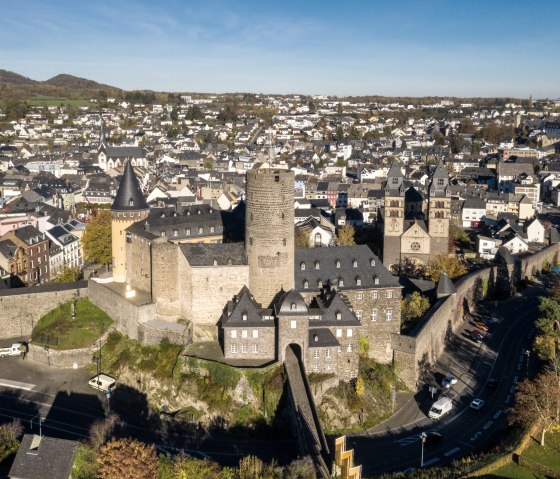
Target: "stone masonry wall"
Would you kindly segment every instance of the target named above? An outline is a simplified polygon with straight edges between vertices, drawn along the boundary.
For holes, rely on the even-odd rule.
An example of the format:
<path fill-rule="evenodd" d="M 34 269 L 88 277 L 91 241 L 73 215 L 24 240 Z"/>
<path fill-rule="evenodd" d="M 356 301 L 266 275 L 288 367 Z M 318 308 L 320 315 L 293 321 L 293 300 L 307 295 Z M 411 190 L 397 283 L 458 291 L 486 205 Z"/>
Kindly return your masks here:
<path fill-rule="evenodd" d="M 176 319 L 180 317 L 180 302 L 181 292 L 179 286 L 179 247 L 161 238 L 152 241 L 152 297 L 156 307 L 158 315 L 168 316 L 172 319 Z"/>
<path fill-rule="evenodd" d="M 452 332 L 455 332 L 464 320 L 465 309 L 475 310 L 476 302 L 481 299 L 483 282 L 488 279 L 492 270 L 495 278 L 500 274 L 497 267 L 483 269 L 472 273 L 462 278 L 455 283 L 457 293 L 442 299 L 436 303 L 428 313 L 427 318 L 418 329 L 409 336 L 392 335 L 392 346 L 394 350 L 394 360 L 397 365 L 401 379 L 411 388 L 415 388 L 423 379 L 423 374 L 439 357 L 444 349 L 446 340 Z M 560 244 L 554 244 L 532 255 L 528 255 L 518 259 L 515 265 L 510 266 L 509 273 L 514 282 L 524 279 L 531 279 L 533 275 L 542 270 L 546 262 L 553 262 L 559 253 Z"/>
<path fill-rule="evenodd" d="M 138 289 L 149 293 L 151 289 L 151 253 L 150 249 L 151 242 L 145 239 L 135 235 L 131 235 L 130 240 L 126 245 L 126 282 L 134 289 Z"/>
<path fill-rule="evenodd" d="M 120 332 L 135 340 L 140 340 L 140 330 L 139 325 L 156 317 L 156 309 L 155 304 L 151 303 L 140 305 L 135 304 L 122 296 L 122 295 L 101 283 L 91 280 L 89 283 L 89 297 L 92 303 L 104 311 L 112 318 L 115 323 L 115 328 Z"/>
<path fill-rule="evenodd" d="M 73 299 L 78 290 L 81 298 L 88 296 L 87 281 L 80 281 L 76 283 L 57 284 L 25 288 L 19 288 L 1 291 L 0 296 L 0 339 L 27 336 L 31 337 L 32 330 L 43 315 L 62 304 Z"/>
<path fill-rule="evenodd" d="M 276 359 L 276 331 L 275 327 L 263 327 L 257 328 L 253 327 L 225 328 L 223 340 L 225 358 L 232 359 Z M 253 330 L 258 330 L 258 338 L 253 337 Z M 236 338 L 231 337 L 232 330 L 236 331 Z M 258 345 L 258 352 L 253 351 L 254 345 Z M 237 348 L 237 352 L 232 351 L 232 344 Z M 243 331 L 246 331 L 246 338 L 243 338 Z M 246 352 L 244 352 L 244 344 L 246 348 Z"/>

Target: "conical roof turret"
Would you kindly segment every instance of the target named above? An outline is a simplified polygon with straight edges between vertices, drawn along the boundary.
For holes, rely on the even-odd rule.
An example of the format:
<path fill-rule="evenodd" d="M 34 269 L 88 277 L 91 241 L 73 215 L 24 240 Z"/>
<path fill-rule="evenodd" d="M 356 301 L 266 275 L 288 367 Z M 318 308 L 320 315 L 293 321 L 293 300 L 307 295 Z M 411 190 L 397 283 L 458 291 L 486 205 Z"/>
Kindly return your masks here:
<path fill-rule="evenodd" d="M 148 210 L 149 207 L 143 194 L 137 178 L 129 161 L 128 160 L 125 164 L 124 172 L 119 185 L 116 196 L 111 206 L 111 211 L 137 211 Z"/>

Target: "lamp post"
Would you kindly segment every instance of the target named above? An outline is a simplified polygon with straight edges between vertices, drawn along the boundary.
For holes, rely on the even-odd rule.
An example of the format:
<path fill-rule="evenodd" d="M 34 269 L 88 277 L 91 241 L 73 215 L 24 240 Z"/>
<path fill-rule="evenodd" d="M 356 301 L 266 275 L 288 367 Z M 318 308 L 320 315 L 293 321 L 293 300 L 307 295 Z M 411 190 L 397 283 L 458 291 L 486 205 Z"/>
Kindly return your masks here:
<path fill-rule="evenodd" d="M 420 467 L 422 468 L 424 464 L 424 445 L 426 441 L 427 435 L 424 431 L 420 434 L 421 444 L 421 462 Z"/>

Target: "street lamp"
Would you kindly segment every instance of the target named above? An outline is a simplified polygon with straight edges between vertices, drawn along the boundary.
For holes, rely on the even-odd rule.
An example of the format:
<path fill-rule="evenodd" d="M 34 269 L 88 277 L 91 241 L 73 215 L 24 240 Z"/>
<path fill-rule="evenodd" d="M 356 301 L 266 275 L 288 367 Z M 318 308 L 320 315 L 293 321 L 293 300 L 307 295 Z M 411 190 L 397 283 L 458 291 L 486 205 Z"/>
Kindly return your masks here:
<path fill-rule="evenodd" d="M 424 445 L 426 441 L 427 437 L 427 434 L 424 432 L 422 432 L 419 437 L 420 437 L 421 441 L 421 462 L 420 467 L 422 468 L 424 464 Z"/>

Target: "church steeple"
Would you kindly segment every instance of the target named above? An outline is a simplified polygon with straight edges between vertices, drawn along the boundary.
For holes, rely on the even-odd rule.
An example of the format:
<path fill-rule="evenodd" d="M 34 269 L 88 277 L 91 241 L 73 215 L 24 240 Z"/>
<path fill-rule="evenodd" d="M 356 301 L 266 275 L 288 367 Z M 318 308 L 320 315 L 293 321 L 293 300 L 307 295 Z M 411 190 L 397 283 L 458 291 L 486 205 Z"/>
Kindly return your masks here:
<path fill-rule="evenodd" d="M 436 196 L 440 197 L 445 196 L 450 196 L 449 185 L 449 175 L 444 166 L 442 161 L 440 160 L 432 176 L 430 186 L 430 196 Z"/>
<path fill-rule="evenodd" d="M 129 160 L 125 164 L 124 172 L 118 188 L 116 196 L 111 206 L 111 211 L 135 211 L 148 210 L 149 207 L 143 194 L 140 185 Z"/>
<path fill-rule="evenodd" d="M 105 142 L 106 140 L 105 136 L 104 123 L 102 118 L 101 120 L 100 128 L 99 141 L 98 150 L 101 150 L 105 148 L 106 146 Z"/>

